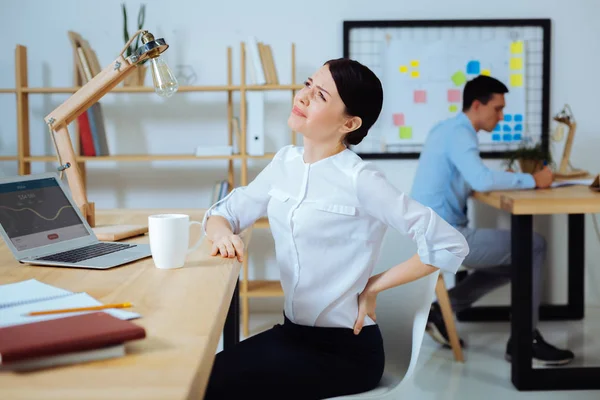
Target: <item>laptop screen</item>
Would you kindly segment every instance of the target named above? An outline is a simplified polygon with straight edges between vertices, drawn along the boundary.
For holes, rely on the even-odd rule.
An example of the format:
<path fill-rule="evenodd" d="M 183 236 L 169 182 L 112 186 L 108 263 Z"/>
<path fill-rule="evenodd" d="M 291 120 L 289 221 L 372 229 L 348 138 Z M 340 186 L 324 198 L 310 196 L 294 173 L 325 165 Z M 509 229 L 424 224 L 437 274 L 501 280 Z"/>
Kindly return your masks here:
<path fill-rule="evenodd" d="M 0 222 L 15 248 L 20 251 L 27 250 L 38 247 L 78 238 L 89 235 L 87 229 L 63 192 L 55 178 L 44 178 L 42 179 L 0 184 Z"/>

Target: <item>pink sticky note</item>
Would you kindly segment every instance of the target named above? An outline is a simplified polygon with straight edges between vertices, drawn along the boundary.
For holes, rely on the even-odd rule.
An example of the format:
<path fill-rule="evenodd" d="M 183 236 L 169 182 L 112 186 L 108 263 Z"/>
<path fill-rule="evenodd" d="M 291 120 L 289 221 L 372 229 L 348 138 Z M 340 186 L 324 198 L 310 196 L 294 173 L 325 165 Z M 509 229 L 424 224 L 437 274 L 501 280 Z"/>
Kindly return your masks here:
<path fill-rule="evenodd" d="M 395 126 L 403 126 L 405 123 L 405 117 L 403 113 L 397 113 L 393 114 L 393 121 Z"/>
<path fill-rule="evenodd" d="M 448 98 L 448 102 L 460 102 L 461 100 L 461 91 L 456 89 L 449 89 L 448 92 L 447 96 Z"/>
<path fill-rule="evenodd" d="M 414 93 L 414 102 L 417 103 L 426 103 L 426 91 L 424 90 L 415 90 Z"/>

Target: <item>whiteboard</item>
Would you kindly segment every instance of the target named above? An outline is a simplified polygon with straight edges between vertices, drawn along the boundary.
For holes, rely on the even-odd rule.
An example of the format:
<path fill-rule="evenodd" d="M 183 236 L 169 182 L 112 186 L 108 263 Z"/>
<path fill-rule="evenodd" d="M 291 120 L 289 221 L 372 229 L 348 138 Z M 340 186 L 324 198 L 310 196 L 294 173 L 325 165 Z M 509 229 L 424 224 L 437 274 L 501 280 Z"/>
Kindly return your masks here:
<path fill-rule="evenodd" d="M 384 90 L 384 99 L 382 113 L 363 141 L 352 149 L 364 158 L 418 158 L 428 132 L 435 124 L 455 115 L 462 110 L 462 92 L 465 82 L 480 74 L 488 74 L 502 81 L 508 88 L 505 111 L 506 117 L 491 134 L 479 132 L 480 151 L 483 158 L 504 158 L 508 151 L 516 149 L 524 141 L 531 143 L 541 142 L 543 148 L 548 148 L 550 115 L 550 67 L 551 27 L 549 19 L 504 20 L 344 21 L 344 56 L 358 61 L 369 67 L 381 79 Z"/>
<path fill-rule="evenodd" d="M 522 141 L 526 125 L 525 116 L 526 97 L 525 42 L 494 38 L 487 40 L 468 39 L 459 41 L 429 40 L 416 40 L 408 41 L 389 39 L 382 48 L 381 53 L 383 69 L 381 78 L 384 85 L 385 100 L 381 115 L 382 143 L 387 146 L 423 145 L 430 130 L 441 121 L 454 117 L 462 110 L 462 96 L 465 85 L 468 81 L 480 75 L 492 76 L 502 82 L 509 88 L 509 92 L 505 95 L 506 105 L 504 112 L 505 120 L 498 124 L 492 133 L 480 135 L 480 143 L 518 143 Z"/>

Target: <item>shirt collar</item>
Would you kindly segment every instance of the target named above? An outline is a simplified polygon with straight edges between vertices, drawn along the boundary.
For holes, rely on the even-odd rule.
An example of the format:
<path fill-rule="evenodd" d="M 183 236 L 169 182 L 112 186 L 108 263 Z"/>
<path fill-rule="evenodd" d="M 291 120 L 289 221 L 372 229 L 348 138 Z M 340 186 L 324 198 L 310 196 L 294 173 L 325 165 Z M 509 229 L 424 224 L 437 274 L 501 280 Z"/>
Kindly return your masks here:
<path fill-rule="evenodd" d="M 466 115 L 465 113 L 461 111 L 456 117 L 460 124 L 464 125 L 468 127 L 469 131 L 476 135 L 477 133 L 470 120 Z"/>

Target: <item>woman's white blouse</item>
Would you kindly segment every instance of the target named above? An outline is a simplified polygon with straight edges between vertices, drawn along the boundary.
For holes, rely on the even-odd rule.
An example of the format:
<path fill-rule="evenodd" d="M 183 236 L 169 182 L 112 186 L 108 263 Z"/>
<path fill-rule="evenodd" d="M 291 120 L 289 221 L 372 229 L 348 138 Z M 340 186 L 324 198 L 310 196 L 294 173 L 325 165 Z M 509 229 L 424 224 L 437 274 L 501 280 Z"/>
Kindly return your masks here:
<path fill-rule="evenodd" d="M 358 314 L 357 297 L 365 287 L 377 260 L 384 235 L 388 225 L 409 236 L 416 242 L 419 257 L 423 262 L 454 274 L 468 253 L 468 246 L 463 236 L 429 208 L 413 200 L 390 184 L 381 172 L 348 149 L 312 164 L 303 162 L 303 147 L 287 146 L 280 150 L 269 164 L 248 186 L 237 188 L 206 212 L 203 223 L 204 230 L 208 216 L 218 215 L 227 219 L 236 234 L 249 227 L 258 219 L 266 215 L 274 238 L 277 262 L 280 269 L 280 277 L 285 297 L 284 313 L 294 323 L 311 326 L 353 328 Z M 367 316 L 364 325 L 372 325 L 373 321 Z"/>

